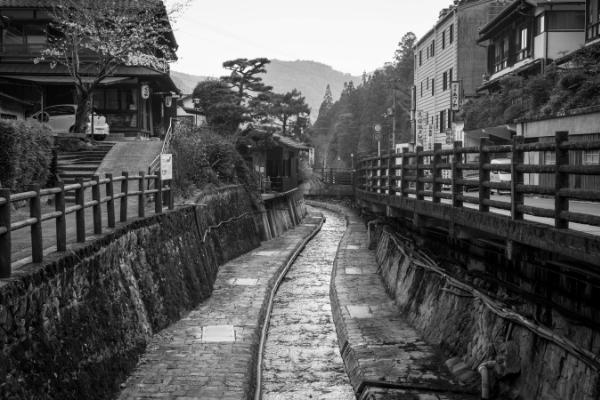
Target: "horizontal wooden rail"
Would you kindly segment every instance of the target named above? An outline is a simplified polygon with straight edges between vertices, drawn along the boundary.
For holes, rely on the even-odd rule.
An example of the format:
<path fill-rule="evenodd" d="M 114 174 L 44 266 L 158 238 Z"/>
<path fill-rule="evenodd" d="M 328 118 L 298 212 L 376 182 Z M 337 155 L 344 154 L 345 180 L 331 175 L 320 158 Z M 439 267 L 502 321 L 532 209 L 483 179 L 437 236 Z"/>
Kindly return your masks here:
<path fill-rule="evenodd" d="M 76 237 L 78 242 L 85 241 L 86 231 L 85 210 L 91 207 L 94 230 L 94 234 L 101 234 L 103 216 L 102 209 L 104 205 L 109 227 L 113 228 L 115 224 L 115 200 L 121 200 L 121 222 L 125 222 L 133 217 L 127 218 L 127 206 L 128 198 L 134 196 L 138 197 L 138 216 L 143 218 L 145 211 L 145 204 L 151 197 L 155 204 L 154 213 L 162 213 L 165 207 L 172 210 L 174 206 L 171 186 L 161 180 L 159 175 L 146 175 L 142 172 L 136 177 L 124 172 L 122 176 L 115 177 L 108 173 L 104 179 L 94 175 L 93 180 L 43 189 L 34 186 L 29 191 L 12 194 L 8 189 L 0 189 L 0 278 L 11 277 L 12 251 L 11 233 L 26 228 L 31 229 L 31 250 L 33 262 L 42 262 L 44 249 L 42 233 L 42 222 L 54 220 L 56 227 L 56 242 L 58 251 L 66 251 L 67 233 L 66 215 L 75 214 Z M 29 217 L 13 222 L 11 216 L 12 203 L 29 201 Z M 56 210 L 42 213 L 41 198 L 52 197 Z M 66 192 L 75 192 L 76 204 L 68 207 L 64 204 Z M 127 181 L 139 181 L 141 190 L 130 191 Z M 121 182 L 121 190 L 115 193 L 113 185 L 117 182 Z M 145 190 L 144 185 L 150 182 L 154 183 L 154 189 Z M 102 187 L 105 195 L 101 196 Z"/>
<path fill-rule="evenodd" d="M 385 200 L 390 205 L 400 199 L 438 203 L 442 202 L 451 207 L 462 209 L 466 204 L 469 212 L 477 212 L 473 205 L 478 206 L 478 212 L 489 213 L 490 209 L 501 210 L 501 214 L 514 221 L 531 224 L 531 217 L 543 218 L 544 222 L 552 221 L 555 229 L 570 231 L 570 222 L 595 227 L 600 226 L 600 186 L 574 186 L 585 179 L 600 178 L 600 164 L 581 165 L 581 157 L 573 153 L 600 149 L 600 140 L 584 142 L 570 138 L 567 132 L 557 132 L 551 140 L 535 143 L 524 143 L 523 137 L 515 137 L 511 144 L 495 145 L 483 138 L 478 146 L 463 147 L 461 142 L 455 142 L 452 148 L 444 148 L 438 144 L 432 149 L 414 148 L 410 150 L 404 148 L 401 153 L 370 157 L 358 160 L 356 181 L 362 197 L 371 192 L 378 203 Z M 528 196 L 545 196 L 551 200 L 546 208 L 525 204 Z M 526 153 L 554 152 L 552 164 L 536 163 L 541 158 L 536 154 L 525 157 Z M 577 211 L 570 210 L 569 201 L 589 202 L 593 205 L 581 205 Z M 496 191 L 508 195 L 505 199 L 490 196 Z M 471 189 L 477 189 L 471 196 L 466 192 Z M 600 237 L 597 242 L 600 249 Z"/>

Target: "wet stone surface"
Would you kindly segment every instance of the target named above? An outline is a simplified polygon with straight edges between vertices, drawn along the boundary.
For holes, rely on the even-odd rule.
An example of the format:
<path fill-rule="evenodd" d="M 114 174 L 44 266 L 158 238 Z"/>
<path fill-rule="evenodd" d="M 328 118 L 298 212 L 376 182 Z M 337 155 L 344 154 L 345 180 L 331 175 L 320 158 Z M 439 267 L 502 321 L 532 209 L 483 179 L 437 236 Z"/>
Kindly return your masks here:
<path fill-rule="evenodd" d="M 331 311 L 329 291 L 332 268 L 338 245 L 345 230 L 345 220 L 340 216 L 328 211 L 322 210 L 327 219 L 322 229 L 307 246 L 297 259 L 280 287 L 274 301 L 269 332 L 265 348 L 263 367 L 263 399 L 267 400 L 284 399 L 288 400 L 299 399 L 345 400 L 355 398 L 341 357 Z"/>

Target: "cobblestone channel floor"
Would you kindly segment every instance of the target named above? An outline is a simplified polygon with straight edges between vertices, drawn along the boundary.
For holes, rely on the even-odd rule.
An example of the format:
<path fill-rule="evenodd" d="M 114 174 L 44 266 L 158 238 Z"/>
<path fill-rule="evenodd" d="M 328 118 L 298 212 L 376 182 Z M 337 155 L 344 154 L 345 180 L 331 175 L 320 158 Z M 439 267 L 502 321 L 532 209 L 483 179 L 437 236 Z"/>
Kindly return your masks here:
<path fill-rule="evenodd" d="M 318 399 L 323 400 L 343 400 L 355 398 L 339 350 L 335 328 L 332 317 L 329 292 L 332 267 L 338 245 L 345 230 L 345 220 L 338 214 L 319 209 L 326 216 L 326 221 L 321 230 L 306 247 L 297 259 L 281 285 L 274 301 L 269 331 L 265 349 L 263 367 L 263 399 L 270 400 Z"/>

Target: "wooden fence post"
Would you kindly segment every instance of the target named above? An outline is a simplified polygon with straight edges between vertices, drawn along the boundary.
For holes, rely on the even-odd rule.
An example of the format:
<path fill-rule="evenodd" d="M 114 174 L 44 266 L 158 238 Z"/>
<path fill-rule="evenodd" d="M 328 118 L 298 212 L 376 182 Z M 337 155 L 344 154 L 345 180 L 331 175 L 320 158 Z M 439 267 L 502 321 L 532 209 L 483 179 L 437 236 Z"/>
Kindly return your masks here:
<path fill-rule="evenodd" d="M 421 178 L 424 178 L 424 170 L 420 167 L 423 163 L 423 158 L 424 158 L 421 154 L 423 150 L 423 146 L 416 146 L 416 162 L 417 166 L 416 175 L 416 192 L 417 192 L 416 196 L 417 200 L 424 200 L 424 193 L 423 195 L 424 187 L 424 183 Z"/>
<path fill-rule="evenodd" d="M 174 197 L 173 184 L 173 180 L 170 180 L 169 183 L 169 191 L 168 204 L 168 208 L 169 210 L 173 210 L 174 208 Z"/>
<path fill-rule="evenodd" d="M 31 225 L 31 234 L 32 256 L 32 260 L 35 264 L 43 261 L 43 249 L 42 226 L 41 216 L 42 214 L 41 210 L 40 185 L 32 185 L 29 189 L 36 192 L 35 197 L 31 198 L 29 202 L 30 204 L 30 217 L 38 219 L 35 223 Z"/>
<path fill-rule="evenodd" d="M 0 196 L 3 200 L 3 203 L 0 203 L 0 228 L 5 228 L 6 232 L 0 234 L 0 278 L 9 278 L 11 275 L 11 232 L 10 228 L 11 222 L 11 213 L 10 190 L 6 189 L 0 189 Z"/>
<path fill-rule="evenodd" d="M 490 163 L 490 158 L 488 152 L 484 150 L 484 147 L 488 146 L 489 142 L 488 138 L 480 138 L 479 155 L 479 212 L 489 212 L 489 205 L 485 204 L 485 200 L 490 200 L 490 189 L 487 185 L 486 187 L 485 184 L 490 182 L 490 170 L 484 168 L 484 165 Z"/>
<path fill-rule="evenodd" d="M 85 197 L 84 180 L 81 178 L 77 179 L 77 183 L 80 187 L 75 190 L 75 201 L 78 206 L 80 206 L 80 209 L 76 211 L 76 239 L 79 244 L 85 242 L 85 210 L 84 206 L 85 202 Z"/>
<path fill-rule="evenodd" d="M 66 210 L 65 195 L 64 186 L 65 186 L 63 182 L 59 182 L 57 185 L 60 190 L 61 191 L 55 194 L 55 209 L 57 212 L 61 212 L 61 215 L 56 218 L 56 235 L 57 251 L 61 252 L 66 250 Z"/>
<path fill-rule="evenodd" d="M 127 222 L 128 206 L 128 193 L 129 173 L 125 171 L 122 172 L 123 179 L 121 182 L 121 195 L 122 195 L 120 203 L 120 222 Z"/>
<path fill-rule="evenodd" d="M 115 228 L 115 215 L 114 192 L 114 184 L 113 177 L 112 173 L 108 173 L 104 176 L 110 181 L 106 185 L 106 194 L 108 198 L 107 203 L 107 223 L 109 228 Z"/>
<path fill-rule="evenodd" d="M 561 166 L 569 166 L 569 152 L 560 148 L 561 145 L 568 140 L 568 131 L 558 131 L 555 135 L 555 141 L 556 147 L 555 152 L 556 156 L 555 173 L 555 228 L 560 229 L 568 229 L 568 220 L 562 217 L 562 212 L 564 211 L 569 212 L 569 199 L 561 194 L 561 189 L 569 189 L 569 174 L 560 171 Z"/>
<path fill-rule="evenodd" d="M 435 203 L 439 203 L 441 200 L 441 198 L 435 195 L 440 193 L 442 188 L 442 184 L 436 181 L 442 177 L 441 170 L 438 165 L 441 163 L 441 156 L 439 153 L 442 149 L 442 143 L 434 143 L 434 151 L 432 171 L 432 180 L 433 178 L 432 187 L 432 201 Z"/>
<path fill-rule="evenodd" d="M 156 190 L 154 202 L 155 204 L 155 213 L 158 214 L 162 213 L 163 204 L 162 195 L 162 181 L 160 173 L 160 171 L 158 171 L 155 180 L 155 186 Z"/>
<path fill-rule="evenodd" d="M 514 136 L 512 142 L 511 176 L 511 216 L 513 220 L 523 220 L 523 212 L 518 208 L 524 204 L 524 194 L 518 190 L 518 186 L 524 184 L 524 173 L 519 171 L 516 168 L 524 163 L 524 152 L 518 147 L 525 142 L 523 136 Z"/>
<path fill-rule="evenodd" d="M 454 141 L 453 146 L 452 174 L 452 207 L 463 207 L 463 202 L 459 198 L 463 191 L 463 185 L 457 183 L 463 179 L 462 169 L 458 168 L 458 164 L 461 164 L 463 159 L 463 154 L 458 151 L 462 146 L 462 141 Z"/>
<path fill-rule="evenodd" d="M 387 190 L 388 192 L 388 196 L 393 196 L 394 192 L 393 178 L 392 173 L 392 164 L 393 158 L 391 153 L 388 153 L 387 166 L 387 175 L 388 179 L 387 180 L 388 186 Z"/>
<path fill-rule="evenodd" d="M 98 175 L 94 175 L 92 180 L 96 183 L 92 188 L 92 200 L 96 202 L 93 206 L 93 218 L 94 234 L 98 235 L 102 233 L 102 221 L 101 206 L 100 199 L 101 201 L 100 190 L 100 178 Z"/>
<path fill-rule="evenodd" d="M 145 176 L 146 176 L 145 172 L 141 171 L 139 171 L 139 183 L 138 187 L 140 192 L 138 196 L 138 216 L 141 218 L 145 217 Z"/>
<path fill-rule="evenodd" d="M 406 197 L 409 195 L 405 192 L 408 188 L 408 182 L 406 179 L 407 170 L 408 162 L 408 158 L 406 154 L 408 153 L 408 148 L 404 147 L 402 150 L 401 170 L 400 187 L 400 192 L 402 197 Z"/>

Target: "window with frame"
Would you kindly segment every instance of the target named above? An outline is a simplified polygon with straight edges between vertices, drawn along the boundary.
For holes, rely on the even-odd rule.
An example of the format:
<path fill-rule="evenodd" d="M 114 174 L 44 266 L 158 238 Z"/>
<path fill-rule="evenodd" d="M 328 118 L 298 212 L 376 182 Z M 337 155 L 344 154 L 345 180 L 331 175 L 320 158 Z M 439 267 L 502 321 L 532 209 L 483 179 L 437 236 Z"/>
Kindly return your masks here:
<path fill-rule="evenodd" d="M 446 43 L 446 32 L 444 31 L 443 30 L 441 39 L 442 41 L 442 49 L 445 49 Z"/>
<path fill-rule="evenodd" d="M 590 0 L 586 2 L 587 15 L 586 36 L 587 41 L 593 40 L 600 37 L 600 33 L 599 29 L 600 23 L 600 0 Z"/>
<path fill-rule="evenodd" d="M 431 44 L 431 48 L 430 52 L 432 58 L 433 57 L 435 56 L 435 40 L 432 40 Z"/>
<path fill-rule="evenodd" d="M 454 26 L 452 23 L 449 28 L 449 44 L 452 44 L 454 40 Z"/>
<path fill-rule="evenodd" d="M 445 91 L 448 89 L 448 73 L 446 72 L 444 72 L 442 76 L 442 90 Z"/>
<path fill-rule="evenodd" d="M 422 64 L 422 50 L 420 50 L 419 53 L 419 66 L 423 65 Z"/>
<path fill-rule="evenodd" d="M 423 97 L 423 81 L 421 81 L 420 84 L 420 97 Z"/>
<path fill-rule="evenodd" d="M 449 79 L 450 84 L 453 80 L 453 68 L 450 68 L 448 73 Z"/>
<path fill-rule="evenodd" d="M 528 33 L 529 31 L 527 27 L 522 27 L 517 30 L 515 40 L 515 52 L 516 50 L 515 59 L 516 61 L 520 61 L 525 59 L 530 56 L 529 45 L 529 37 Z"/>
<path fill-rule="evenodd" d="M 544 32 L 545 32 L 545 14 L 543 13 L 535 17 L 535 35 L 538 35 Z"/>
<path fill-rule="evenodd" d="M 547 17 L 547 31 L 579 31 L 585 28 L 585 11 L 549 11 L 546 13 Z"/>
<path fill-rule="evenodd" d="M 553 151 L 546 151 L 544 152 L 543 153 L 543 165 L 555 165 L 556 163 L 556 153 Z"/>
<path fill-rule="evenodd" d="M 509 40 L 508 36 L 504 36 L 494 42 L 495 55 L 494 60 L 494 72 L 498 72 L 508 67 L 509 44 Z"/>
<path fill-rule="evenodd" d="M 439 122 L 440 120 L 439 127 L 439 132 L 442 133 L 445 131 L 446 125 L 446 112 L 447 111 L 443 110 L 439 112 Z"/>
<path fill-rule="evenodd" d="M 582 160 L 582 164 L 585 165 L 600 165 L 600 150 L 588 150 L 583 152 Z"/>
<path fill-rule="evenodd" d="M 431 80 L 431 93 L 433 97 L 435 94 L 435 81 L 433 77 Z"/>
<path fill-rule="evenodd" d="M 45 46 L 47 42 L 46 25 L 40 24 L 30 24 L 20 22 L 16 23 L 10 23 L 0 28 L 1 33 L 0 36 L 2 52 L 17 54 L 37 52 L 41 51 Z"/>

